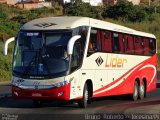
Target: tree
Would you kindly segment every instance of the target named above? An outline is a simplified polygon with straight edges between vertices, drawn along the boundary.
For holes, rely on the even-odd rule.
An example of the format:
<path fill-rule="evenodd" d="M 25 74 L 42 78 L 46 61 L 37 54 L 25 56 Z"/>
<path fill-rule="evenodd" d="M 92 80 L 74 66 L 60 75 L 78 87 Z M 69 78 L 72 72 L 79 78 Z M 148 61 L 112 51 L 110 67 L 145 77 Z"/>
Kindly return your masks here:
<path fill-rule="evenodd" d="M 66 15 L 77 16 L 91 17 L 94 18 L 102 19 L 102 15 L 104 8 L 100 6 L 94 7 L 96 6 L 92 6 L 88 3 L 85 3 L 81 2 L 81 0 L 77 1 L 74 3 L 69 3 L 65 5 L 64 6 L 64 12 Z"/>
<path fill-rule="evenodd" d="M 115 19 L 122 19 L 124 21 L 129 19 L 129 15 L 132 14 L 134 14 L 134 7 L 132 3 L 131 2 L 123 1 L 119 1 L 116 5 L 112 6 L 110 6 L 107 8 L 105 14 L 106 12 L 106 17 L 112 18 Z"/>
<path fill-rule="evenodd" d="M 140 6 L 136 6 L 136 5 L 134 6 L 131 2 L 123 1 L 119 1 L 116 5 L 112 6 L 110 6 L 106 9 L 105 13 L 105 17 L 107 17 L 119 20 L 119 19 L 123 21 L 139 22 L 140 22 L 146 19 L 147 18 L 147 14 L 144 7 Z"/>

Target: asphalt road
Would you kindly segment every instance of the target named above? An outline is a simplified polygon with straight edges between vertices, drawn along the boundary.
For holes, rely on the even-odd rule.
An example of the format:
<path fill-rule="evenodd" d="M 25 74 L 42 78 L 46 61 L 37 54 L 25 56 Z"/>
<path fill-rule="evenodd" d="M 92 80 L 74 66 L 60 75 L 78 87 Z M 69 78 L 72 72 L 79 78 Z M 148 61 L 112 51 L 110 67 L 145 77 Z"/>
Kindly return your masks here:
<path fill-rule="evenodd" d="M 71 119 L 75 120 L 75 116 L 77 120 L 81 120 L 86 119 L 88 115 L 92 115 L 96 114 L 101 116 L 105 115 L 109 115 L 114 113 L 115 115 L 131 115 L 131 111 L 137 107 L 148 106 L 159 104 L 160 104 L 160 96 L 158 96 L 160 93 L 160 88 L 155 91 L 147 94 L 147 98 L 143 100 L 139 100 L 135 102 L 130 100 L 128 96 L 124 96 L 108 97 L 97 99 L 93 99 L 93 102 L 85 109 L 79 108 L 77 104 L 75 103 L 60 102 L 60 103 L 56 101 L 47 103 L 45 103 L 39 108 L 34 107 L 32 103 L 32 101 L 26 100 L 24 101 L 14 100 L 11 98 L 5 98 L 0 100 L 0 113 L 2 114 L 1 118 L 5 115 L 7 115 L 11 116 L 12 115 L 17 116 L 20 118 L 18 120 L 20 119 L 27 120 L 32 118 L 32 120 L 35 119 L 40 120 L 45 118 L 46 119 L 62 119 L 66 119 L 71 120 Z M 128 110 L 130 110 L 129 114 L 127 114 Z M 58 105 L 61 104 L 61 106 Z"/>
<path fill-rule="evenodd" d="M 135 102 L 130 100 L 128 96 L 124 96 L 106 97 L 97 99 L 93 99 L 93 101 L 91 105 L 90 103 L 86 109 L 79 108 L 77 104 L 76 103 L 62 102 L 55 101 L 43 103 L 42 107 L 36 108 L 32 103 L 32 101 L 28 100 L 21 101 L 12 99 L 11 97 L 3 97 L 0 101 L 0 120 L 49 120 L 87 120 L 108 119 L 125 119 L 129 120 L 132 119 L 132 120 L 137 118 L 138 117 L 132 115 L 137 115 L 137 113 L 148 114 L 148 112 L 144 112 L 144 111 L 148 111 L 152 112 L 150 108 L 156 109 L 155 106 L 160 106 L 160 88 L 157 89 L 157 90 L 147 94 L 147 98 L 143 100 L 139 100 Z M 0 85 L 0 92 L 8 94 L 9 92 L 10 94 L 10 86 L 7 84 L 4 84 Z M 159 108 L 156 114 L 160 114 Z M 157 120 L 159 120 L 160 116 L 157 116 Z M 160 74 L 158 76 L 160 79 Z M 3 90 L 7 92 L 5 92 L 1 91 Z M 144 109 L 139 109 L 142 108 Z"/>

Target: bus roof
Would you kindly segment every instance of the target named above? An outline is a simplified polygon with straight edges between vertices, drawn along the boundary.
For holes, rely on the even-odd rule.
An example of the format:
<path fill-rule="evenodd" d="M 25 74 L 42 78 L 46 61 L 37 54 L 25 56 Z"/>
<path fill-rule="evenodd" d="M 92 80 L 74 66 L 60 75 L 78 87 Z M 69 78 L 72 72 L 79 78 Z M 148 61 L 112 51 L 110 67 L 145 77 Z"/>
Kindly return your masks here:
<path fill-rule="evenodd" d="M 89 26 L 97 28 L 99 28 L 112 31 L 120 32 L 130 34 L 141 36 L 142 36 L 153 38 L 157 38 L 152 34 L 151 34 L 134 30 L 134 29 L 129 28 L 119 25 L 104 21 L 91 18 L 85 17 L 77 17 L 65 16 L 61 16 L 59 17 L 53 17 L 41 18 L 33 20 L 27 23 L 22 26 L 21 30 L 39 30 L 53 30 L 70 29 L 75 28 L 81 26 Z"/>

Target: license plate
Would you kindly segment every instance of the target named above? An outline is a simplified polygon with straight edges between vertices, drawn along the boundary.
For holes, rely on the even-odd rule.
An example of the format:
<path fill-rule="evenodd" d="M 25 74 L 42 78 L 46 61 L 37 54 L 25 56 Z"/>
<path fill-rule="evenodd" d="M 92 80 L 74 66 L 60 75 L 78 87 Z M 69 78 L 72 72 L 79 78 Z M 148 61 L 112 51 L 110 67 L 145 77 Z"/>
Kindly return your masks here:
<path fill-rule="evenodd" d="M 32 93 L 32 96 L 35 97 L 41 97 L 43 95 L 39 93 Z"/>

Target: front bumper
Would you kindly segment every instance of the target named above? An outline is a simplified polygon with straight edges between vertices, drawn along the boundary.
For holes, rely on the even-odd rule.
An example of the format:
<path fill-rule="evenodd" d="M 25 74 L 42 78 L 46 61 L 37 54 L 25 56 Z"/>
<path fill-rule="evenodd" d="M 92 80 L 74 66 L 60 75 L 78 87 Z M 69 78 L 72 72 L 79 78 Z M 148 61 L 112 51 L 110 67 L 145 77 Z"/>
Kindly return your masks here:
<path fill-rule="evenodd" d="M 12 85 L 12 94 L 13 98 L 18 99 L 25 99 L 40 100 L 70 100 L 70 84 L 69 84 L 59 87 L 48 89 L 23 89 L 19 87 Z"/>

